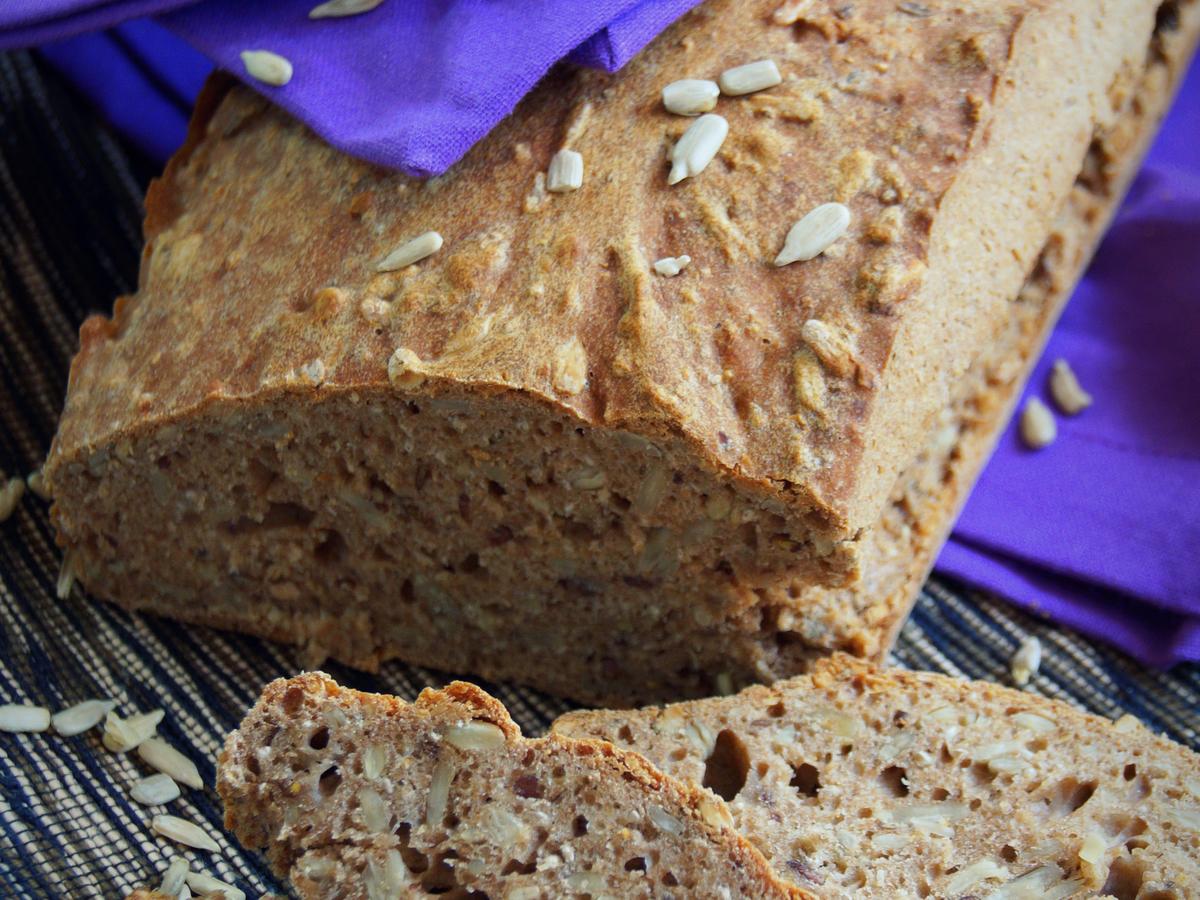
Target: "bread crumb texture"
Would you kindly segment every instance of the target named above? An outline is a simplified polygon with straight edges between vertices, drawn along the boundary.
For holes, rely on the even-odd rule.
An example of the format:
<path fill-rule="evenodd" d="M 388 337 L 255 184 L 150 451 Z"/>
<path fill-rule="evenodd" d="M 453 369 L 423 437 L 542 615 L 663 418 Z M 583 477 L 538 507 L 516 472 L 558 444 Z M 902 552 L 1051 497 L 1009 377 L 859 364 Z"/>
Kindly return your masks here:
<path fill-rule="evenodd" d="M 415 703 L 345 689 L 315 672 L 271 683 L 238 729 L 228 739 L 218 764 L 218 789 L 226 809 L 226 824 L 247 848 L 265 849 L 274 870 L 304 898 L 373 898 L 443 894 L 466 897 L 721 897 L 805 898 L 813 895 L 776 878 L 761 854 L 735 832 L 723 801 L 665 778 L 641 757 L 604 743 L 551 736 L 525 740 L 500 703 L 474 686 L 456 681 L 442 691 L 425 690 Z"/>
<path fill-rule="evenodd" d="M 552 726 L 556 734 L 609 740 L 617 747 L 641 752 L 667 775 L 710 791 L 726 800 L 738 830 L 760 848 L 781 876 L 824 897 L 1113 897 L 1122 900 L 1182 900 L 1200 895 L 1200 757 L 1182 746 L 1156 736 L 1135 721 L 1115 723 L 1081 712 L 1066 704 L 989 683 L 900 670 L 879 671 L 849 657 L 837 656 L 816 665 L 810 675 L 736 695 L 642 710 L 568 713 Z"/>

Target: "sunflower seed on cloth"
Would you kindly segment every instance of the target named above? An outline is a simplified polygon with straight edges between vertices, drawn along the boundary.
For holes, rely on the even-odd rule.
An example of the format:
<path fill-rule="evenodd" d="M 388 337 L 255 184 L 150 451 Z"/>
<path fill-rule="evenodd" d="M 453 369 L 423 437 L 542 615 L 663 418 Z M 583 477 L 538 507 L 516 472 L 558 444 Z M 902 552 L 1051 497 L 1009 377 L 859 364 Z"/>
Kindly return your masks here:
<path fill-rule="evenodd" d="M 673 148 L 671 159 L 671 168 L 668 178 L 668 184 L 673 185 L 687 178 L 697 175 L 705 169 L 720 149 L 728 133 L 728 121 L 719 115 L 710 113 L 701 116 L 689 127 Z"/>
<path fill-rule="evenodd" d="M 794 262 L 811 260 L 823 252 L 845 233 L 851 220 L 849 208 L 840 203 L 826 203 L 816 207 L 792 226 L 786 237 L 784 246 L 773 263 L 779 268 Z"/>
<path fill-rule="evenodd" d="M 697 79 L 681 79 L 666 85 L 662 90 L 662 101 L 665 108 L 672 113 L 685 116 L 697 116 L 715 108 L 720 92 L 719 86 L 713 81 Z"/>
<path fill-rule="evenodd" d="M 137 754 L 145 762 L 157 771 L 169 776 L 176 781 L 192 788 L 199 789 L 203 788 L 203 782 L 194 762 L 159 737 L 151 737 L 137 745 Z"/>
<path fill-rule="evenodd" d="M 273 86 L 283 86 L 290 82 L 293 75 L 293 68 L 291 62 L 278 54 L 265 50 L 248 50 L 241 52 L 240 56 L 247 72 L 250 76 L 263 83 Z"/>
<path fill-rule="evenodd" d="M 24 494 L 26 487 L 25 481 L 19 478 L 12 478 L 0 487 L 0 522 L 4 522 L 12 515 Z"/>
<path fill-rule="evenodd" d="M 1019 426 L 1022 439 L 1030 449 L 1041 449 L 1052 443 L 1057 435 L 1057 426 L 1053 415 L 1047 406 L 1037 397 L 1031 397 L 1027 402 L 1021 414 Z"/>
<path fill-rule="evenodd" d="M 136 782 L 130 790 L 130 795 L 133 800 L 144 805 L 153 806 L 166 804 L 178 798 L 181 792 L 178 786 L 170 776 L 161 773 L 148 776 Z"/>
<path fill-rule="evenodd" d="M 177 898 L 186 884 L 186 877 L 189 871 L 189 863 L 184 857 L 174 857 L 165 872 L 158 892 Z"/>
<path fill-rule="evenodd" d="M 1093 396 L 1083 389 L 1070 365 L 1065 359 L 1059 358 L 1053 364 L 1050 379 L 1050 391 L 1056 405 L 1065 415 L 1076 415 L 1093 404 Z"/>
<path fill-rule="evenodd" d="M 310 10 L 308 15 L 309 19 L 334 18 L 356 15 L 371 11 L 380 5 L 384 0 L 329 0 Z"/>
<path fill-rule="evenodd" d="M 112 752 L 123 753 L 133 749 L 149 738 L 154 736 L 158 725 L 166 713 L 160 709 L 151 712 L 123 718 L 114 712 L 106 714 L 103 741 L 104 746 Z"/>
<path fill-rule="evenodd" d="M 718 82 L 721 92 L 728 96 L 738 96 L 756 92 L 779 85 L 783 80 L 777 65 L 772 59 L 764 59 L 725 70 L 719 77 Z"/>
<path fill-rule="evenodd" d="M 109 699 L 93 699 L 76 704 L 53 715 L 51 719 L 51 724 L 57 733 L 64 736 L 72 736 L 80 734 L 98 725 L 116 706 L 116 701 Z"/>
<path fill-rule="evenodd" d="M 43 707 L 26 704 L 6 704 L 0 706 L 0 731 L 14 733 L 42 732 L 49 728 L 51 718 L 49 710 Z"/>
<path fill-rule="evenodd" d="M 1037 672 L 1040 666 L 1042 655 L 1042 649 L 1040 641 L 1036 636 L 1029 636 L 1023 640 L 1011 661 L 1010 668 L 1014 682 L 1019 686 L 1025 686 Z"/>
<path fill-rule="evenodd" d="M 29 474 L 26 478 L 26 484 L 29 490 L 42 500 L 48 500 L 52 498 L 45 482 L 42 470 L 39 468 Z"/>
<path fill-rule="evenodd" d="M 192 848 L 215 852 L 219 850 L 218 844 L 204 831 L 197 825 L 175 816 L 167 815 L 155 815 L 151 822 L 151 828 L 160 835 L 168 839 Z"/>
<path fill-rule="evenodd" d="M 195 892 L 200 895 L 207 895 L 213 893 L 219 893 L 224 894 L 226 900 L 245 900 L 246 894 L 234 886 L 201 872 L 189 872 L 186 877 L 187 884 Z"/>
<path fill-rule="evenodd" d="M 376 270 L 380 272 L 389 272 L 404 268 L 426 258 L 441 248 L 443 244 L 443 237 L 437 231 L 428 231 L 406 242 L 393 251 L 377 264 Z"/>

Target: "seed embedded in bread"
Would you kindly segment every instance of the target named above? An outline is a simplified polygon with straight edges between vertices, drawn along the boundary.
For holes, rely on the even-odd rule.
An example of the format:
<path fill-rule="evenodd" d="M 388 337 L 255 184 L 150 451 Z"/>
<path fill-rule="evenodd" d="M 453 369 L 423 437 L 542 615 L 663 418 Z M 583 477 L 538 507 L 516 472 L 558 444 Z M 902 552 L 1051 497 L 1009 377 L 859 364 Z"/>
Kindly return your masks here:
<path fill-rule="evenodd" d="M 688 116 L 697 116 L 710 111 L 715 108 L 720 92 L 718 84 L 710 80 L 692 79 L 683 79 L 670 83 L 662 89 L 662 101 L 666 109 L 674 114 Z"/>
<path fill-rule="evenodd" d="M 725 70 L 719 77 L 718 82 L 722 94 L 729 96 L 739 96 L 760 91 L 779 85 L 783 80 L 775 60 L 764 59 Z"/>
<path fill-rule="evenodd" d="M 1067 415 L 1076 415 L 1093 404 L 1093 396 L 1083 389 L 1070 365 L 1065 359 L 1059 358 L 1053 362 L 1050 379 L 1050 391 L 1056 405 L 1061 412 Z"/>
<path fill-rule="evenodd" d="M 696 176 L 704 170 L 720 149 L 728 134 L 728 121 L 718 114 L 709 113 L 701 116 L 690 126 L 673 148 L 671 160 L 672 164 L 668 177 L 668 184 L 673 185 L 687 178 Z"/>
<path fill-rule="evenodd" d="M 553 193 L 558 193 L 574 191 L 582 186 L 584 169 L 582 155 L 575 151 L 567 149 L 561 149 L 555 154 L 550 163 L 547 175 L 546 190 Z"/>
<path fill-rule="evenodd" d="M 775 266 L 780 267 L 799 261 L 808 261 L 820 255 L 845 233 L 851 220 L 850 208 L 841 203 L 831 202 L 817 206 L 792 226 L 786 237 L 784 246 L 774 261 Z"/>

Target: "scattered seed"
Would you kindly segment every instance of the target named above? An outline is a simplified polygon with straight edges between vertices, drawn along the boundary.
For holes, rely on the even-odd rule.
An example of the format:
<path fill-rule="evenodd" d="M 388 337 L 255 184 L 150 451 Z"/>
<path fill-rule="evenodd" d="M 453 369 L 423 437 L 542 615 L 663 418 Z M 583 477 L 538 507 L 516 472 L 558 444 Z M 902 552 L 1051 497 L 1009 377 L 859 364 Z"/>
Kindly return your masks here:
<path fill-rule="evenodd" d="M 134 784 L 130 791 L 131 798 L 137 802 L 149 806 L 154 806 L 166 804 L 178 798 L 181 792 L 175 781 L 168 775 L 159 773 L 141 779 Z"/>
<path fill-rule="evenodd" d="M 116 701 L 109 699 L 95 699 L 85 701 L 58 712 L 51 718 L 51 724 L 56 732 L 64 736 L 72 736 L 80 734 L 98 725 L 116 706 Z"/>
<path fill-rule="evenodd" d="M 190 865 L 187 860 L 181 857 L 174 857 L 165 872 L 158 892 L 174 897 L 178 897 L 185 884 Z"/>
<path fill-rule="evenodd" d="M 12 478 L 0 487 L 0 522 L 4 522 L 12 515 L 20 501 L 26 489 L 26 482 L 19 478 Z"/>
<path fill-rule="evenodd" d="M 333 18 L 351 16 L 371 11 L 380 5 L 384 0 L 330 0 L 313 8 L 308 14 L 310 19 Z"/>
<path fill-rule="evenodd" d="M 199 895 L 203 896 L 215 893 L 223 894 L 226 900 L 245 900 L 246 894 L 239 889 L 229 884 L 204 873 L 196 872 L 188 872 L 186 876 L 187 885 Z"/>
<path fill-rule="evenodd" d="M 774 261 L 775 266 L 784 266 L 794 262 L 811 260 L 823 252 L 845 233 L 851 220 L 849 208 L 840 203 L 825 203 L 812 210 L 790 228 L 783 248 Z"/>
<path fill-rule="evenodd" d="M 1040 449 L 1046 447 L 1055 440 L 1057 433 L 1056 423 L 1053 415 L 1046 405 L 1036 397 L 1031 397 L 1027 402 L 1022 412 L 1020 420 L 1020 431 L 1022 438 L 1028 447 L 1032 449 Z"/>
<path fill-rule="evenodd" d="M 728 96 L 738 96 L 756 92 L 779 85 L 782 81 L 782 76 L 775 62 L 769 58 L 728 69 L 720 74 L 718 81 L 721 92 Z"/>
<path fill-rule="evenodd" d="M 123 718 L 114 712 L 106 714 L 103 741 L 104 746 L 112 752 L 123 753 L 135 748 L 148 739 L 154 736 L 158 725 L 166 714 L 160 709 L 151 712 Z"/>
<path fill-rule="evenodd" d="M 1011 673 L 1014 681 L 1018 686 L 1025 686 L 1039 669 L 1042 655 L 1041 641 L 1035 636 L 1029 636 L 1023 640 L 1013 657 L 1010 664 Z"/>
<path fill-rule="evenodd" d="M 52 499 L 50 493 L 46 484 L 42 470 L 40 468 L 26 476 L 26 484 L 29 490 L 41 499 L 46 500 Z"/>
<path fill-rule="evenodd" d="M 776 25 L 791 25 L 800 20 L 812 5 L 813 0 L 786 0 L 773 14 L 772 19 Z"/>
<path fill-rule="evenodd" d="M 152 818 L 151 827 L 155 832 L 168 839 L 192 848 L 214 852 L 219 850 L 217 843 L 204 831 L 197 825 L 175 816 L 167 815 L 157 815 Z"/>
<path fill-rule="evenodd" d="M 0 731 L 13 733 L 42 732 L 49 728 L 51 716 L 49 710 L 44 707 L 25 704 L 6 704 L 0 706 Z"/>
<path fill-rule="evenodd" d="M 922 18 L 929 17 L 932 13 L 931 9 L 927 6 L 918 2 L 901 2 L 898 6 L 899 10 L 908 15 L 918 18 Z"/>
<path fill-rule="evenodd" d="M 377 264 L 376 270 L 380 272 L 386 272 L 399 270 L 426 258 L 440 249 L 443 244 L 443 237 L 436 231 L 428 231 L 410 240 L 393 251 Z"/>
<path fill-rule="evenodd" d="M 248 74 L 259 81 L 272 86 L 284 86 L 291 80 L 293 73 L 292 64 L 285 58 L 268 50 L 250 50 L 241 52 L 240 56 Z"/>
<path fill-rule="evenodd" d="M 195 789 L 202 789 L 203 782 L 194 762 L 159 737 L 150 737 L 138 745 L 137 753 L 140 758 L 154 769 L 169 776 L 178 782 Z"/>
<path fill-rule="evenodd" d="M 561 149 L 555 154 L 550 163 L 547 175 L 546 187 L 547 191 L 556 193 L 574 191 L 581 187 L 583 179 L 583 159 L 580 153 L 567 149 Z"/>
<path fill-rule="evenodd" d="M 75 576 L 71 564 L 70 553 L 64 555 L 59 575 L 56 584 L 56 597 L 60 600 L 67 600 L 70 596 L 75 584 Z"/>
<path fill-rule="evenodd" d="M 662 89 L 662 102 L 668 111 L 677 115 L 697 116 L 715 108 L 720 92 L 719 86 L 714 81 L 695 79 L 683 79 L 670 83 Z"/>
<path fill-rule="evenodd" d="M 1068 362 L 1060 358 L 1053 363 L 1050 380 L 1050 391 L 1056 405 L 1065 415 L 1076 415 L 1093 404 L 1093 396 L 1083 389 Z"/>
<path fill-rule="evenodd" d="M 682 255 L 678 257 L 667 257 L 657 260 L 653 265 L 655 272 L 666 277 L 672 277 L 681 273 L 692 261 L 689 255 Z"/>
<path fill-rule="evenodd" d="M 687 130 L 673 148 L 668 184 L 673 185 L 689 177 L 693 177 L 702 172 L 716 155 L 728 134 L 728 122 L 720 115 L 710 113 L 699 117 Z"/>

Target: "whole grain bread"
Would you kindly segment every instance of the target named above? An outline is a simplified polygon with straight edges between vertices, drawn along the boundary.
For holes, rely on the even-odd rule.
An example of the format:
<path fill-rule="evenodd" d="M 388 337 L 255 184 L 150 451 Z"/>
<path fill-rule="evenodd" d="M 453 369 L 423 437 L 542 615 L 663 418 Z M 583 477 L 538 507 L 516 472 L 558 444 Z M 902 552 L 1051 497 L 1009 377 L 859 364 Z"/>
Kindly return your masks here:
<path fill-rule="evenodd" d="M 876 658 L 885 652 L 1038 350 L 1148 140 L 1200 30 L 1196 1 L 1017 0 L 911 4 L 709 0 L 666 31 L 619 74 L 557 70 L 451 172 L 423 184 L 343 157 L 249 91 L 214 85 L 203 98 L 188 142 L 150 193 L 140 291 L 84 325 L 62 420 L 45 469 L 68 571 L 97 595 L 185 619 L 256 632 L 369 668 L 387 657 L 525 682 L 595 703 L 706 694 L 716 686 L 785 677 L 837 648 Z M 668 151 L 691 121 L 662 110 L 663 84 L 767 56 L 778 62 L 785 82 L 767 91 L 718 103 L 731 134 L 707 171 L 667 186 Z M 825 201 L 844 201 L 853 214 L 849 233 L 814 261 L 772 266 L 790 224 Z M 394 247 L 431 228 L 446 238 L 441 251 L 398 273 L 376 269 Z M 543 177 L 552 154 L 568 145 L 585 156 L 583 187 L 548 195 Z M 655 258 L 686 253 L 695 261 L 674 279 L 653 274 Z"/>
<path fill-rule="evenodd" d="M 781 875 L 823 897 L 1052 898 L 1108 896 L 1124 900 L 1180 900 L 1200 896 L 1200 755 L 1150 732 L 1129 715 L 1115 722 L 1080 712 L 1064 703 L 989 683 L 905 670 L 876 670 L 850 657 L 836 656 L 814 666 L 811 673 L 770 687 L 754 686 L 737 695 L 632 711 L 572 712 L 558 719 L 552 732 L 578 738 L 600 738 L 641 753 L 666 774 L 724 797 L 741 832 L 761 849 Z"/>
<path fill-rule="evenodd" d="M 609 897 L 800 898 L 812 895 L 777 879 L 761 854 L 735 832 L 723 801 L 664 777 L 640 756 L 603 743 L 552 736 L 526 740 L 500 703 L 473 685 L 457 682 L 440 691 L 426 689 L 414 703 L 342 688 L 325 675 L 312 673 L 270 683 L 238 729 L 230 735 L 218 762 L 218 790 L 225 806 L 226 825 L 247 848 L 264 848 L 274 870 L 304 898 L 389 898 L 433 894 L 518 900 L 558 897 Z"/>

